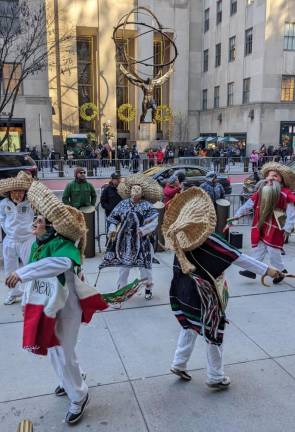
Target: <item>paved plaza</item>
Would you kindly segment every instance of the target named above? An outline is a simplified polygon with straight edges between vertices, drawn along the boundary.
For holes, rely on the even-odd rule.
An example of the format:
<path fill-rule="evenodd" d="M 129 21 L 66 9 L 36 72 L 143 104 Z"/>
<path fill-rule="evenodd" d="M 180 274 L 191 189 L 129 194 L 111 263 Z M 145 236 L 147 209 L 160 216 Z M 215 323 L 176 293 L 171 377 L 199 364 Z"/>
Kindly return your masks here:
<path fill-rule="evenodd" d="M 295 381 L 295 281 L 290 280 L 269 288 L 263 287 L 258 279 L 254 281 L 243 278 L 238 274 L 238 267 L 232 266 L 227 274 L 231 295 L 228 311 L 229 324 L 225 339 L 225 372 L 231 377 L 232 385 L 227 391 L 213 391 L 205 385 L 205 344 L 199 337 L 189 365 L 193 378 L 191 382 L 182 382 L 169 371 L 180 327 L 170 310 L 169 295 L 173 254 L 166 252 L 157 254 L 160 264 L 154 266 L 154 298 L 150 301 L 145 301 L 143 293 L 139 293 L 119 310 L 96 314 L 90 325 L 81 328 L 78 346 L 78 354 L 90 388 L 90 403 L 82 422 L 74 427 L 78 432 L 204 432 L 262 432 L 294 432 Z M 18 422 L 25 417 L 34 422 L 34 432 L 62 432 L 71 429 L 63 420 L 68 406 L 67 397 L 58 398 L 52 393 L 58 383 L 47 359 L 21 350 L 22 318 L 20 305 L 4 306 L 2 302 L 6 292 L 1 271 L 0 282 L 0 344 L 1 348 L 0 431 L 16 432 Z M 117 270 L 105 269 L 99 278 L 99 289 L 106 292 L 115 289 Z M 101 255 L 85 261 L 85 265 L 88 281 L 93 283 Z M 294 272 L 295 235 L 286 247 L 286 262 L 288 270 Z M 240 228 L 244 233 L 244 250 L 249 251 L 249 228 Z"/>

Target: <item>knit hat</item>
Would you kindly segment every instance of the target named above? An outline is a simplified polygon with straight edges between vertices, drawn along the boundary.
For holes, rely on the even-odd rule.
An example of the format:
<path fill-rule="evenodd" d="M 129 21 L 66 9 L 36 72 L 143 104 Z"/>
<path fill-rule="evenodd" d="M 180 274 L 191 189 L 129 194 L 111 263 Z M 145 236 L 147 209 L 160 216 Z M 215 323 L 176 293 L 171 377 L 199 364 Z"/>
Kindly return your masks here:
<path fill-rule="evenodd" d="M 0 180 L 0 195 L 2 195 L 9 192 L 18 190 L 22 190 L 27 191 L 29 188 L 33 180 L 31 175 L 23 171 L 20 171 L 17 175 L 16 177 L 12 177 L 5 179 Z"/>
<path fill-rule="evenodd" d="M 168 180 L 168 184 L 172 185 L 173 184 L 177 181 L 178 181 L 178 177 L 176 175 L 172 175 Z"/>
<path fill-rule="evenodd" d="M 28 191 L 28 199 L 34 208 L 47 219 L 52 223 L 54 229 L 61 235 L 66 238 L 78 243 L 78 247 L 83 255 L 86 244 L 86 232 L 87 232 L 85 220 L 83 215 L 80 211 L 73 207 L 63 204 L 45 185 L 38 181 L 34 181 Z"/>
<path fill-rule="evenodd" d="M 209 196 L 203 189 L 195 187 L 190 188 L 174 197 L 170 202 L 170 204 L 165 213 L 162 228 L 166 247 L 175 251 L 183 273 L 188 273 L 194 270 L 194 267 L 187 259 L 184 252 L 193 250 L 203 244 L 211 233 L 214 232 L 216 224 L 216 215 L 214 206 Z"/>
<path fill-rule="evenodd" d="M 295 173 L 287 166 L 281 164 L 277 162 L 269 162 L 265 164 L 264 164 L 261 170 L 262 175 L 265 179 L 270 171 L 274 171 L 278 173 L 282 177 L 284 184 L 286 187 L 292 189 L 290 190 L 295 190 Z"/>
<path fill-rule="evenodd" d="M 81 172 L 82 171 L 86 171 L 86 169 L 82 167 L 76 167 L 74 171 L 74 175 L 76 179 L 77 178 L 77 174 Z"/>
<path fill-rule="evenodd" d="M 118 187 L 118 192 L 120 196 L 124 199 L 130 198 L 131 194 L 131 190 L 132 186 L 137 185 L 141 186 L 143 193 L 143 198 L 152 203 L 162 200 L 163 194 L 162 187 L 158 183 L 158 182 L 151 177 L 140 173 L 139 173 L 126 177 L 125 182 L 121 182 Z"/>
<path fill-rule="evenodd" d="M 217 178 L 217 176 L 215 172 L 213 171 L 211 171 L 207 173 L 205 177 L 207 180 L 211 181 Z"/>

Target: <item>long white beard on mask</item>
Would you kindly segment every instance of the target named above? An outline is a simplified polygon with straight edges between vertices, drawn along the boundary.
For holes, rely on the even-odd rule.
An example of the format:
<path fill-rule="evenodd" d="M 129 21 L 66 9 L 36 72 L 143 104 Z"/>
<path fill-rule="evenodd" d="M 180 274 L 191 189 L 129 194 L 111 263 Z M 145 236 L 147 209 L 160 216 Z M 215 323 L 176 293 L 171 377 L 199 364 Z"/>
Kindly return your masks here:
<path fill-rule="evenodd" d="M 279 198 L 281 189 L 281 185 L 278 181 L 273 181 L 272 184 L 265 183 L 259 188 L 260 200 L 259 218 L 258 225 L 259 231 L 265 222 L 271 217 L 273 213 L 276 208 Z"/>

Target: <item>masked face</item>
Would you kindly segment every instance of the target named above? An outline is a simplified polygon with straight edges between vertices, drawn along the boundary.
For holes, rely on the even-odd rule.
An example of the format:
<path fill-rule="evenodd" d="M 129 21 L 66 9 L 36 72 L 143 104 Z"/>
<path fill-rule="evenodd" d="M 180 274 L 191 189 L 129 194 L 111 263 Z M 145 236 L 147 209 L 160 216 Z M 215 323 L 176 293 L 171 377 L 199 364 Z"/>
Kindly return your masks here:
<path fill-rule="evenodd" d="M 135 202 L 137 202 L 141 199 L 142 195 L 142 190 L 141 186 L 137 185 L 133 186 L 132 185 L 131 192 L 131 199 Z"/>
<path fill-rule="evenodd" d="M 10 196 L 12 201 L 17 204 L 23 201 L 26 193 L 24 190 L 15 190 L 17 191 L 12 191 L 10 192 Z"/>
<path fill-rule="evenodd" d="M 274 171 L 269 171 L 267 177 L 266 176 L 266 181 L 268 184 L 272 184 L 273 181 L 275 181 L 281 184 L 282 184 L 283 180 L 281 176 L 278 172 Z"/>
<path fill-rule="evenodd" d="M 36 237 L 40 237 L 43 236 L 46 232 L 46 222 L 45 218 L 41 215 L 39 215 L 34 218 L 34 219 L 32 227 L 32 232 Z"/>
<path fill-rule="evenodd" d="M 281 183 L 273 179 L 270 181 L 266 180 L 262 185 L 259 190 L 260 198 L 260 208 L 258 226 L 259 230 L 263 226 L 264 222 L 268 220 L 272 216 L 273 212 L 276 208 L 277 203 L 280 195 L 281 187 Z"/>

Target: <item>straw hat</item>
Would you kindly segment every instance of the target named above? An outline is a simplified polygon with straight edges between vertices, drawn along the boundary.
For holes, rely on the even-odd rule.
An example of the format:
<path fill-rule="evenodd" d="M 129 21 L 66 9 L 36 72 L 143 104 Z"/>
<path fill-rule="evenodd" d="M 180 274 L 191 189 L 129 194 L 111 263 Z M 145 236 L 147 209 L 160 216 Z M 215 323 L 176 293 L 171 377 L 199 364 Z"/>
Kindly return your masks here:
<path fill-rule="evenodd" d="M 131 194 L 131 190 L 132 186 L 137 185 L 141 186 L 143 193 L 143 198 L 150 202 L 154 203 L 158 201 L 161 201 L 163 197 L 163 193 L 162 188 L 158 183 L 158 182 L 151 177 L 140 173 L 137 173 L 126 178 L 125 182 L 120 183 L 117 189 L 120 196 L 124 199 L 130 198 Z"/>
<path fill-rule="evenodd" d="M 64 204 L 43 184 L 35 180 L 28 191 L 28 199 L 34 208 L 47 219 L 52 223 L 54 229 L 61 235 L 75 242 L 79 241 L 78 246 L 81 250 L 83 255 L 86 243 L 86 232 L 87 232 L 85 220 L 83 214 L 77 209 Z"/>
<path fill-rule="evenodd" d="M 269 162 L 265 164 L 264 164 L 261 170 L 261 174 L 265 179 L 270 171 L 275 171 L 280 174 L 286 187 L 292 189 L 290 190 L 295 190 L 295 173 L 287 166 L 281 164 L 277 162 Z"/>
<path fill-rule="evenodd" d="M 18 190 L 22 190 L 27 191 L 30 187 L 33 180 L 31 175 L 23 171 L 20 171 L 17 175 L 16 177 L 12 177 L 5 179 L 0 180 L 0 195 L 2 195 L 9 192 Z"/>
<path fill-rule="evenodd" d="M 165 213 L 162 228 L 166 247 L 175 251 L 183 272 L 188 273 L 196 268 L 188 261 L 184 253 L 186 251 L 190 251 L 198 247 L 204 243 L 210 234 L 215 231 L 216 223 L 216 215 L 213 203 L 210 197 L 202 188 L 192 187 L 175 196 L 170 202 L 170 204 Z"/>

